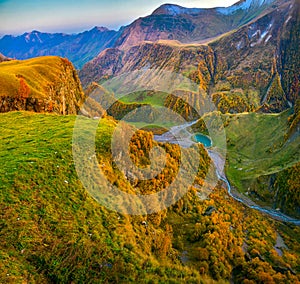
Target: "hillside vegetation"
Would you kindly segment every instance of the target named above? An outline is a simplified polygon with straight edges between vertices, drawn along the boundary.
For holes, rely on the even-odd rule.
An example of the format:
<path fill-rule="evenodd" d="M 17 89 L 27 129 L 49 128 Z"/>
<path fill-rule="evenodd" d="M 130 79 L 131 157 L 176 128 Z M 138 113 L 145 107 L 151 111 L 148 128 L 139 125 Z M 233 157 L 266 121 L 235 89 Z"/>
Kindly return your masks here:
<path fill-rule="evenodd" d="M 275 223 L 259 213 L 249 209 L 229 198 L 225 190 L 218 186 L 205 201 L 198 197 L 197 188 L 192 186 L 187 194 L 168 210 L 146 216 L 128 216 L 109 211 L 94 201 L 84 188 L 77 176 L 73 162 L 72 151 L 72 134 L 75 120 L 75 116 L 62 116 L 24 112 L 13 112 L 0 115 L 0 130 L 2 134 L 0 153 L 0 174 L 1 178 L 0 205 L 1 210 L 0 283 L 108 283 L 167 283 L 228 283 L 230 279 L 237 283 L 278 283 L 283 282 L 296 284 L 299 279 L 299 228 Z M 164 172 L 152 181 L 129 182 L 112 162 L 110 151 L 110 138 L 116 122 L 109 118 L 101 120 L 96 138 L 96 156 L 109 181 L 127 191 L 137 190 L 145 193 L 159 190 L 171 181 L 172 175 L 168 171 L 176 172 L 179 146 L 164 145 L 169 158 Z M 138 131 L 131 140 L 131 156 L 137 165 L 146 166 L 149 162 L 149 148 L 156 145 L 151 134 Z M 208 157 L 200 146 L 201 160 L 196 184 L 200 184 L 207 167 Z M 275 248 L 277 232 L 282 236 L 288 249 L 281 247 L 279 252 Z M 90 130 L 90 119 L 85 119 L 86 131 Z M 11 127 L 6 127 L 9 120 Z"/>
<path fill-rule="evenodd" d="M 0 112 L 4 112 L 18 110 L 26 110 L 40 112 L 52 112 L 60 114 L 76 114 L 79 109 L 80 104 L 83 102 L 84 96 L 78 76 L 72 64 L 66 59 L 55 57 L 40 57 L 27 60 L 13 60 L 0 63 Z"/>

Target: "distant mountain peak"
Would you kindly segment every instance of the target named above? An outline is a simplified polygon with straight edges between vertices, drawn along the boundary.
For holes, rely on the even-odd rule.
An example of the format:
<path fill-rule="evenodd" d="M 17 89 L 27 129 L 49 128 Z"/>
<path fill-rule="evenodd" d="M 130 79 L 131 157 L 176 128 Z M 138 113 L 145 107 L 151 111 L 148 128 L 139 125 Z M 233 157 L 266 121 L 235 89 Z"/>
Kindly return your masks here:
<path fill-rule="evenodd" d="M 36 30 L 31 31 L 33 32 L 29 32 L 24 34 L 25 40 L 27 42 L 36 42 L 43 43 L 43 40 L 39 37 L 43 34 L 42 33 Z"/>
<path fill-rule="evenodd" d="M 5 56 L 1 53 L 0 54 L 0 63 L 4 61 L 9 61 L 10 59 Z"/>
<path fill-rule="evenodd" d="M 193 14 L 201 12 L 201 11 L 205 9 L 199 8 L 187 8 L 174 4 L 163 4 L 152 13 L 152 15 L 170 15 L 174 16 L 184 14 Z"/>
<path fill-rule="evenodd" d="M 100 26 L 95 26 L 92 30 L 92 31 L 96 31 L 103 32 L 109 31 L 109 29 L 105 27 L 102 26 L 98 27 Z"/>
<path fill-rule="evenodd" d="M 225 15 L 229 15 L 234 13 L 239 10 L 247 10 L 253 8 L 258 8 L 264 6 L 270 5 L 272 3 L 276 1 L 277 0 L 242 0 L 238 2 L 229 7 L 223 7 L 217 8 L 217 11 Z"/>
<path fill-rule="evenodd" d="M 212 10 L 216 9 L 217 11 L 218 12 L 225 15 L 229 15 L 234 13 L 239 10 L 247 10 L 253 8 L 258 8 L 264 6 L 270 5 L 272 3 L 276 1 L 277 0 L 240 0 L 240 1 L 228 7 L 206 8 L 188 8 L 184 7 L 174 4 L 164 4 L 162 5 L 153 12 L 152 15 L 170 15 L 175 16 L 185 14 L 189 15 L 190 14 L 196 14 L 206 10 Z"/>

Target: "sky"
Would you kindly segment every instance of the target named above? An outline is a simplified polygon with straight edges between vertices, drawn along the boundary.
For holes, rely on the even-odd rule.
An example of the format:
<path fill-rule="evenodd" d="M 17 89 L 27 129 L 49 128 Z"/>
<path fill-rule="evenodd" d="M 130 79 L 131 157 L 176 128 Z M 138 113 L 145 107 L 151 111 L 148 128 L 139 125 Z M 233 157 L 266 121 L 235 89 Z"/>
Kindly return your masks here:
<path fill-rule="evenodd" d="M 156 8 L 163 4 L 168 3 L 177 4 L 186 7 L 208 8 L 211 7 L 225 7 L 233 4 L 239 0 L 141 0 L 68 0 L 0 0 L 0 36 L 7 34 L 11 34 L 15 35 L 34 30 L 38 30 L 44 32 L 56 32 L 75 33 L 90 29 L 95 26 L 103 26 L 117 30 L 121 26 L 129 24 L 137 18 L 151 14 Z"/>

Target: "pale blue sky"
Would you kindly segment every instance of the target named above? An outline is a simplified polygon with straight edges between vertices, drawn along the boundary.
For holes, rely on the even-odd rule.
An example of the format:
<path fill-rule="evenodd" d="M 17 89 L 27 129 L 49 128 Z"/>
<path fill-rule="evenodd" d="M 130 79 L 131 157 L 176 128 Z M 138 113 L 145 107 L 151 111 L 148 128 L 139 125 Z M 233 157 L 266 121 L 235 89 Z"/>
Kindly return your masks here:
<path fill-rule="evenodd" d="M 66 32 L 70 33 L 77 32 L 92 28 L 94 26 L 105 26 L 109 28 L 116 29 L 123 25 L 127 25 L 140 16 L 145 16 L 151 14 L 153 10 L 162 4 L 167 3 L 172 3 L 187 7 L 197 7 L 202 8 L 222 6 L 230 6 L 239 0 L 175 0 L 171 1 L 155 0 L 112 0 L 108 1 L 104 0 L 54 0 L 50 1 L 34 0 L 0 0 L 0 35 L 9 34 L 21 34 L 27 31 L 36 30 L 51 32 Z"/>

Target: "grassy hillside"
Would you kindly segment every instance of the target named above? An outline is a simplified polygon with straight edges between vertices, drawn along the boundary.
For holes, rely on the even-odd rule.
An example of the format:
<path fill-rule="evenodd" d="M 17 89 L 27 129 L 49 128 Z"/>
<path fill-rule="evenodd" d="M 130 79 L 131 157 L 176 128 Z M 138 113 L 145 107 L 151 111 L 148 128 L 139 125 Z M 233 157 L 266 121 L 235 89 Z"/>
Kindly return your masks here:
<path fill-rule="evenodd" d="M 250 195 L 254 198 L 264 202 L 273 207 L 285 208 L 290 207 L 287 211 L 291 214 L 299 216 L 298 210 L 300 206 L 298 198 L 299 194 L 299 189 L 296 185 L 299 184 L 299 176 L 295 175 L 293 183 L 288 185 L 288 197 L 283 198 L 284 202 L 275 199 L 280 196 L 286 195 L 287 189 L 283 190 L 283 183 L 275 188 L 273 186 L 276 174 L 294 166 L 299 162 L 300 152 L 299 143 L 300 141 L 299 132 L 290 133 L 289 117 L 291 117 L 291 110 L 278 114 L 259 114 L 259 113 L 231 115 L 226 115 L 226 130 L 228 145 L 228 152 L 227 175 L 231 183 L 241 191 Z"/>
<path fill-rule="evenodd" d="M 110 212 L 96 203 L 86 192 L 77 177 L 72 158 L 72 133 L 75 117 L 68 117 L 18 112 L 0 115 L 0 126 L 2 134 L 0 156 L 1 164 L 1 216 L 0 283 L 47 283 L 52 282 L 59 283 L 132 282 L 136 280 L 147 282 L 153 277 L 157 279 L 200 279 L 197 272 L 181 266 L 178 260 L 168 257 L 161 265 L 156 258 L 153 236 L 148 230 L 155 230 L 157 237 L 164 232 L 150 224 L 148 229 L 141 223 L 146 217 L 137 217 L 121 216 L 114 212 Z M 101 141 L 105 141 L 106 135 L 110 135 L 114 121 L 106 120 L 100 127 Z M 100 149 L 103 161 L 108 158 L 103 156 L 106 151 Z M 6 127 L 8 120 L 12 128 Z"/>
<path fill-rule="evenodd" d="M 257 177 L 269 173 L 274 173 L 280 170 L 296 163 L 299 156 L 299 134 L 292 139 L 285 141 L 285 136 L 288 132 L 289 128 L 288 122 L 289 112 L 285 112 L 281 114 L 260 114 L 256 113 L 248 114 L 228 115 L 226 122 L 228 125 L 226 129 L 228 145 L 228 166 L 228 174 L 233 181 L 235 177 L 242 179 L 247 179 Z"/>
<path fill-rule="evenodd" d="M 197 115 L 193 109 L 177 97 L 162 92 L 148 91 L 135 92 L 116 99 L 115 95 L 109 92 L 99 84 L 93 83 L 84 91 L 87 98 L 84 107 L 84 112 L 91 117 L 100 117 L 105 114 L 109 115 L 118 120 L 124 120 L 131 124 L 159 134 L 167 131 L 162 128 L 166 128 L 184 123 L 184 118 L 191 121 L 191 112 L 194 111 L 194 116 L 197 117 Z M 175 116 L 173 112 L 167 112 L 163 106 L 180 114 Z"/>
<path fill-rule="evenodd" d="M 1 166 L 0 215 L 1 240 L 0 249 L 0 283 L 165 283 L 228 283 L 230 278 L 240 284 L 242 279 L 263 283 L 266 281 L 296 283 L 300 278 L 294 274 L 299 273 L 299 227 L 280 225 L 268 220 L 258 212 L 248 209 L 231 199 L 221 187 L 216 187 L 208 200 L 200 200 L 194 186 L 185 196 L 169 209 L 159 213 L 146 216 L 128 216 L 109 211 L 94 201 L 83 187 L 76 174 L 72 156 L 72 134 L 75 117 L 25 112 L 0 113 L 0 160 Z M 146 193 L 152 190 L 160 190 L 170 175 L 166 172 L 158 177 L 153 185 L 147 181 L 136 184 L 129 184 L 111 162 L 110 150 L 110 137 L 116 121 L 106 118 L 99 126 L 96 138 L 97 157 L 111 183 L 122 185 L 124 190 L 142 190 Z M 138 165 L 143 166 L 148 162 L 146 145 L 153 145 L 151 134 L 140 132 L 132 140 L 131 157 Z M 178 157 L 178 147 L 165 145 L 170 161 L 169 167 L 174 171 Z M 276 232 L 280 233 L 289 249 L 281 248 L 283 256 L 279 256 L 274 247 L 276 242 Z M 199 172 L 199 184 L 207 161 L 204 154 L 201 168 Z M 86 128 L 89 132 L 90 120 L 86 119 Z M 209 214 L 211 207 L 216 208 Z"/>
<path fill-rule="evenodd" d="M 67 114 L 76 113 L 80 104 L 83 99 L 83 94 L 79 79 L 73 66 L 68 60 L 57 57 L 42 57 L 26 60 L 13 60 L 0 63 L 0 111 L 4 112 L 12 110 L 28 110 L 52 112 Z"/>

